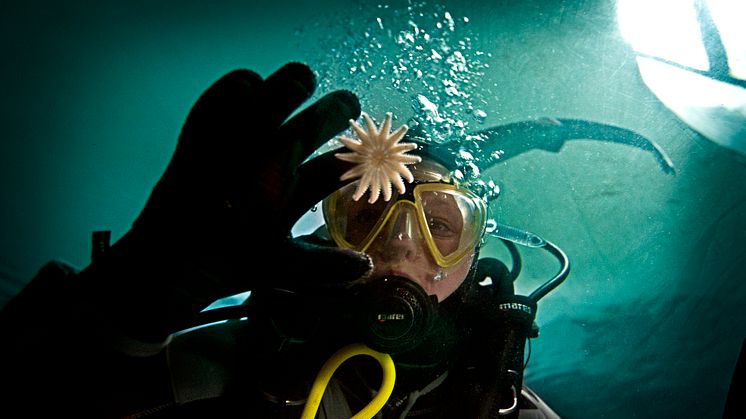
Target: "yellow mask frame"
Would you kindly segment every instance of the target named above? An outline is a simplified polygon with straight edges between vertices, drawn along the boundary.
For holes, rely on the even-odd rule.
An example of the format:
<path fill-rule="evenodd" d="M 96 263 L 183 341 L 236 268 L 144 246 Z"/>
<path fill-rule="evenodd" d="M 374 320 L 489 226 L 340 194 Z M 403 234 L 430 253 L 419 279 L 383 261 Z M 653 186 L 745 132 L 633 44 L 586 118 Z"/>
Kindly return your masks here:
<path fill-rule="evenodd" d="M 434 261 L 441 267 L 445 268 L 455 265 L 467 255 L 472 253 L 484 235 L 487 219 L 487 210 L 485 200 L 467 189 L 454 184 L 438 182 L 416 182 L 408 193 L 396 195 L 381 209 L 376 222 L 369 227 L 369 231 L 362 239 L 352 243 L 346 236 L 348 217 L 346 213 L 352 204 L 351 192 L 355 187 L 355 183 L 348 184 L 325 199 L 322 204 L 324 216 L 329 234 L 338 246 L 364 252 L 374 243 L 391 219 L 407 206 L 414 208 L 420 232 Z M 434 218 L 426 207 L 430 197 L 438 197 L 438 194 L 451 196 L 458 207 L 463 220 L 458 243 L 454 251 L 444 254 L 442 250 L 443 244 L 437 233 L 433 233 Z"/>

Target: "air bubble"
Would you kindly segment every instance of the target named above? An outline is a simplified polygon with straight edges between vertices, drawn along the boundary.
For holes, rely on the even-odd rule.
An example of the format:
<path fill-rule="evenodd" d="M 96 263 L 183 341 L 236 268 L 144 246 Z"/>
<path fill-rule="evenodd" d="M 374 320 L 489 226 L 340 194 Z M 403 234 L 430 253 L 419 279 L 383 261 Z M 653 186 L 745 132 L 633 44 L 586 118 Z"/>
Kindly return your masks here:
<path fill-rule="evenodd" d="M 414 114 L 410 118 L 400 114 L 400 118 L 415 120 L 422 136 L 429 141 L 440 143 L 456 140 L 463 141 L 468 135 L 469 124 L 483 123 L 488 114 L 483 110 L 489 104 L 485 97 L 489 92 L 479 90 L 487 65 L 481 61 L 492 55 L 479 47 L 479 38 L 468 25 L 457 25 L 453 15 L 441 5 L 428 4 L 418 0 L 411 0 L 407 6 L 399 8 L 380 5 L 376 8 L 362 8 L 357 12 L 338 20 L 339 31 L 329 31 L 330 35 L 320 43 L 328 46 L 327 55 L 310 61 L 319 73 L 319 94 L 344 86 L 359 93 L 380 91 L 387 95 L 382 102 L 366 103 L 378 99 L 373 93 L 360 96 L 361 103 L 367 112 L 381 114 L 387 111 L 399 112 L 398 105 L 409 103 Z M 458 22 L 469 23 L 470 18 L 458 16 Z"/>
<path fill-rule="evenodd" d="M 472 160 L 474 159 L 473 155 L 469 152 L 465 150 L 459 150 L 459 157 L 460 157 L 466 160 Z"/>

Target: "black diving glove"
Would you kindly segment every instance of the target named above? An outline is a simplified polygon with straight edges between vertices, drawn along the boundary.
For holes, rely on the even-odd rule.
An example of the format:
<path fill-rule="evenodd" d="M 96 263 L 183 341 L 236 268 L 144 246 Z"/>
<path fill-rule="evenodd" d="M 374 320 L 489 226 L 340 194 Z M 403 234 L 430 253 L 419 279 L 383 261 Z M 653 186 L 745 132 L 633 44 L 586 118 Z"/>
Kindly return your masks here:
<path fill-rule="evenodd" d="M 303 64 L 289 63 L 265 79 L 248 70 L 233 71 L 216 82 L 196 102 L 183 127 L 175 153 L 165 173 L 155 187 L 144 209 L 129 232 L 80 275 L 82 286 L 89 297 L 102 301 L 99 310 L 128 336 L 145 341 L 157 342 L 183 327 L 208 304 L 219 298 L 248 290 L 270 287 L 301 289 L 345 283 L 366 274 L 371 268 L 370 258 L 360 253 L 290 239 L 290 228 L 305 211 L 340 186 L 338 178 L 349 167 L 339 161 L 315 159 L 302 165 L 303 161 L 319 146 L 341 131 L 361 113 L 359 103 L 354 94 L 343 90 L 330 93 L 290 119 L 286 120 L 314 92 L 316 81 L 311 70 Z"/>

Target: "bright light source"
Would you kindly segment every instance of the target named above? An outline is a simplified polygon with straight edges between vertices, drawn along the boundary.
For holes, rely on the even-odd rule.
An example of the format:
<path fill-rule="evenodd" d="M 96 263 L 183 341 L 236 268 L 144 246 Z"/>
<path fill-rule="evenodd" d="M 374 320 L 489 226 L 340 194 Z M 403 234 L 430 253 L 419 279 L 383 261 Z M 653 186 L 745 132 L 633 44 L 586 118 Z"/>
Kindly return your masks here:
<path fill-rule="evenodd" d="M 675 113 L 682 120 L 712 141 L 746 156 L 746 88 L 721 82 L 650 58 L 638 57 L 638 64 L 643 80 L 665 105 Z"/>
<path fill-rule="evenodd" d="M 657 97 L 685 123 L 713 142 L 746 156 L 746 90 L 740 83 L 732 81 L 718 71 L 727 63 L 731 77 L 742 80 L 746 79 L 746 31 L 742 22 L 746 12 L 746 2 L 733 0 L 709 0 L 705 3 L 695 3 L 696 0 L 617 0 L 617 15 L 619 28 L 622 35 L 639 54 L 637 62 L 643 81 Z M 708 61 L 708 50 L 713 61 Z"/>
<path fill-rule="evenodd" d="M 720 37 L 727 52 L 727 58 L 731 76 L 742 80 L 746 80 L 746 25 L 744 25 L 744 19 L 746 19 L 746 1 L 728 0 L 709 0 L 707 4 L 711 15 L 717 27 Z"/>
<path fill-rule="evenodd" d="M 709 67 L 694 6 L 694 0 L 618 0 L 617 7 L 617 16 L 619 28 L 625 40 L 639 53 L 660 58 L 692 68 L 707 71 Z"/>

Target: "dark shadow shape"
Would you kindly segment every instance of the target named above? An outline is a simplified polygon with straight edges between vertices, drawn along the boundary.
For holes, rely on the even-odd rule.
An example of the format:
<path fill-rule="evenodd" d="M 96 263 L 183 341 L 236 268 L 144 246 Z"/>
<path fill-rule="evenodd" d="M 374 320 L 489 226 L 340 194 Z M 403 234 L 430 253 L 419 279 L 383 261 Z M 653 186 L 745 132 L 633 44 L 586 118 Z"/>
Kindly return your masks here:
<path fill-rule="evenodd" d="M 658 144 L 631 130 L 603 123 L 578 119 L 541 118 L 537 120 L 528 120 L 501 125 L 474 132 L 473 135 L 481 136 L 485 141 L 472 141 L 463 143 L 461 149 L 469 153 L 477 159 L 479 168 L 485 170 L 501 162 L 535 149 L 558 153 L 568 140 L 582 139 L 615 143 L 638 148 L 651 153 L 662 171 L 667 174 L 675 174 L 673 162 Z M 450 144 L 446 143 L 441 148 L 450 148 Z"/>

